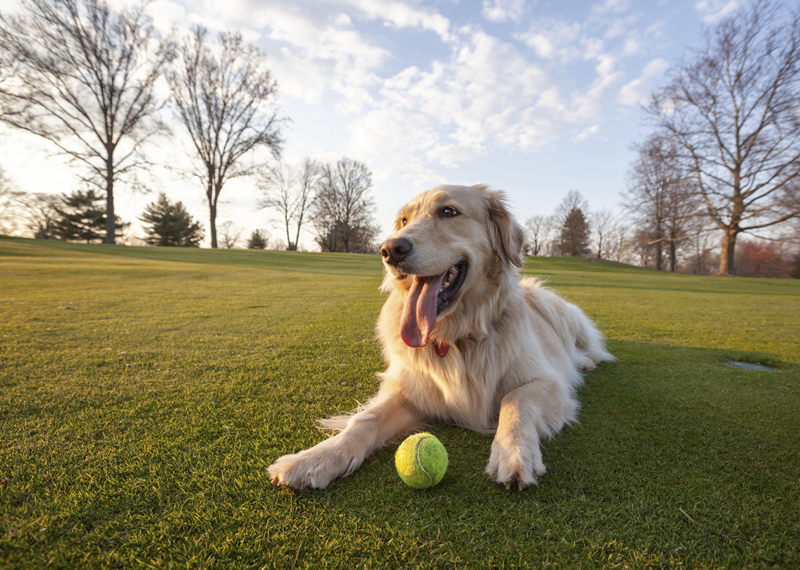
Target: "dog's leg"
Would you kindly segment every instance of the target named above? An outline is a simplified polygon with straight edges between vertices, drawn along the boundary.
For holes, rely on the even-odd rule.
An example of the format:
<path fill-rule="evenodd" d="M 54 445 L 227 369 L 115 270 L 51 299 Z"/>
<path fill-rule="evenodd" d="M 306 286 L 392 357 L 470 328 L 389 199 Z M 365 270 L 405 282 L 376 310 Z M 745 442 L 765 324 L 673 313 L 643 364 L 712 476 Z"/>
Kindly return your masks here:
<path fill-rule="evenodd" d="M 421 417 L 402 397 L 396 394 L 383 394 L 379 393 L 365 408 L 351 417 L 341 432 L 311 448 L 292 455 L 288 455 L 278 458 L 267 470 L 273 484 L 285 486 L 298 491 L 306 491 L 312 489 L 323 489 L 337 477 L 349 475 L 359 467 L 367 456 L 394 437 L 412 429 L 419 424 Z"/>
<path fill-rule="evenodd" d="M 545 473 L 540 447 L 540 439 L 554 435 L 567 423 L 575 420 L 578 405 L 567 388 L 554 379 L 543 378 L 535 380 L 508 393 L 502 400 L 497 432 L 492 445 L 490 458 L 485 471 L 492 480 L 509 488 L 516 487 L 520 490 L 537 483 L 537 478 Z"/>

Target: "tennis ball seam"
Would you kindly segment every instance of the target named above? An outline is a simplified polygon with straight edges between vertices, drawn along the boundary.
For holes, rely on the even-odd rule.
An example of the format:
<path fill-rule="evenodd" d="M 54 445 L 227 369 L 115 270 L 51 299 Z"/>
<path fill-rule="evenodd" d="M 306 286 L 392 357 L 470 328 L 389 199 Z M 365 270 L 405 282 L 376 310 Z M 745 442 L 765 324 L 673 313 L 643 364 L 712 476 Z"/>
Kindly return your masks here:
<path fill-rule="evenodd" d="M 422 471 L 429 479 L 432 486 L 434 481 L 432 476 L 424 467 L 422 463 L 421 456 L 421 451 L 423 442 L 427 440 L 432 439 L 432 436 L 421 438 L 417 444 L 417 465 Z"/>

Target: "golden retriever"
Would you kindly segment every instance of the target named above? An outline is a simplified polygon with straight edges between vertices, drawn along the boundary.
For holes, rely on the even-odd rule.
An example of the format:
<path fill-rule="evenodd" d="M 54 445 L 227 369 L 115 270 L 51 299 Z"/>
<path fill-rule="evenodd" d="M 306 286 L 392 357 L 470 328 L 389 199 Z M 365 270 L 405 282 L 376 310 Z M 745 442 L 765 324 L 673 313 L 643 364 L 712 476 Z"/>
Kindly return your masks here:
<path fill-rule="evenodd" d="M 520 279 L 524 233 L 507 209 L 503 193 L 480 186 L 440 186 L 415 196 L 399 213 L 392 236 L 381 247 L 386 276 L 381 289 L 390 294 L 378 318 L 377 332 L 388 367 L 381 375 L 379 393 L 352 414 L 323 420 L 323 427 L 339 433 L 306 450 L 278 458 L 267 470 L 273 483 L 300 491 L 324 488 L 338 477 L 351 475 L 373 451 L 429 422 L 449 422 L 494 436 L 486 472 L 494 482 L 521 490 L 531 485 L 545 472 L 539 440 L 557 434 L 564 425 L 575 421 L 578 408 L 575 391 L 582 381 L 582 371 L 592 370 L 598 362 L 615 359 L 605 349 L 603 336 L 584 313 L 533 278 Z"/>

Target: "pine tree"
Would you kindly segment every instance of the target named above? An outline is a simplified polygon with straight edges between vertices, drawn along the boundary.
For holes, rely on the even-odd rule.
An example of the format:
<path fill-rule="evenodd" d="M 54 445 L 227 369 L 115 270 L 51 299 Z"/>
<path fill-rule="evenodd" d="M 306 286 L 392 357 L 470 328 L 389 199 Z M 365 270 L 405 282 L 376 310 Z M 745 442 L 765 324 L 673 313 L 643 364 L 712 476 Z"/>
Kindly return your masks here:
<path fill-rule="evenodd" d="M 106 235 L 106 218 L 105 197 L 96 193 L 92 188 L 86 191 L 75 191 L 70 196 L 65 195 L 61 197 L 59 206 L 55 208 L 57 217 L 52 232 L 57 238 L 68 241 L 83 241 L 87 243 L 102 242 Z M 120 237 L 123 229 L 129 225 L 117 219 L 114 225 L 115 229 L 115 237 Z"/>
<path fill-rule="evenodd" d="M 253 231 L 247 243 L 247 249 L 265 249 L 268 244 L 268 237 L 264 231 L 258 229 Z"/>
<path fill-rule="evenodd" d="M 561 229 L 560 242 L 561 253 L 565 256 L 585 256 L 589 255 L 589 225 L 581 208 L 573 207 L 569 212 L 564 221 Z"/>
<path fill-rule="evenodd" d="M 145 230 L 148 235 L 145 240 L 148 244 L 158 246 L 175 246 L 198 247 L 204 236 L 204 231 L 199 222 L 194 221 L 181 202 L 174 203 L 170 202 L 165 193 L 161 193 L 156 201 L 148 205 L 139 219 L 145 224 Z"/>

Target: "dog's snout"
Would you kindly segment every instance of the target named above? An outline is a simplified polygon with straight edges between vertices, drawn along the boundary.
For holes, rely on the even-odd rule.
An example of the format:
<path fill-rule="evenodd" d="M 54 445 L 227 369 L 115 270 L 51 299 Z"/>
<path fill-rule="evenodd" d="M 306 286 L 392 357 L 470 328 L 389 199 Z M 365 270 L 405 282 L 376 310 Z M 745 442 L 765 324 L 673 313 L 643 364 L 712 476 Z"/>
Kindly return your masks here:
<path fill-rule="evenodd" d="M 408 239 L 402 238 L 388 239 L 381 247 L 381 254 L 384 260 L 391 265 L 396 266 L 405 258 L 406 258 L 412 249 L 413 245 Z"/>

